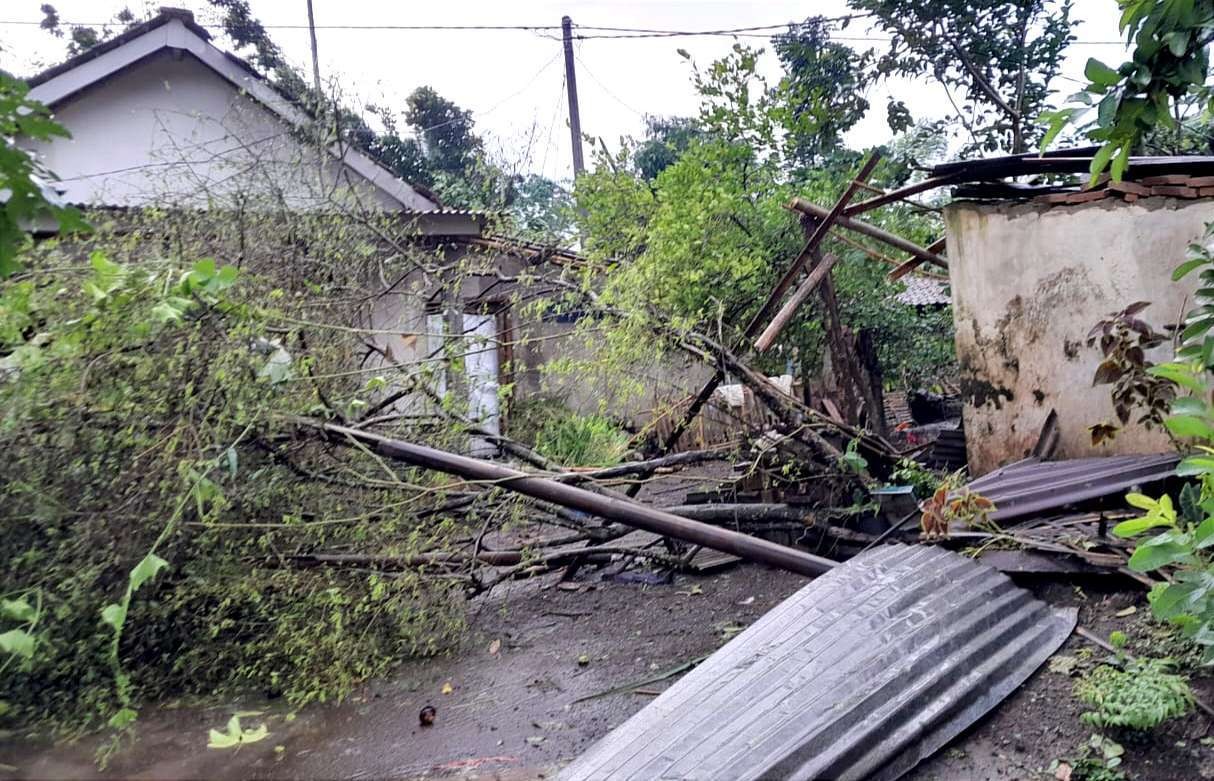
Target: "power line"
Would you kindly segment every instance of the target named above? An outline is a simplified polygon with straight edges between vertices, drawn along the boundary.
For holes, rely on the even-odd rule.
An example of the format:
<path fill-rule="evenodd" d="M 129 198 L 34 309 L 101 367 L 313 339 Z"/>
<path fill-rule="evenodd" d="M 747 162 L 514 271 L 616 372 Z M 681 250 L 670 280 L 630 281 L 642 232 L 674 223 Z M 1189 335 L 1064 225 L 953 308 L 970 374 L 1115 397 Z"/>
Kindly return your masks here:
<path fill-rule="evenodd" d="M 605 85 L 588 67 L 583 59 L 576 53 L 575 58 L 580 65 L 583 71 L 610 97 L 626 109 L 643 118 L 645 114 L 627 103 L 620 98 Z"/>
<path fill-rule="evenodd" d="M 781 30 L 797 26 L 803 22 L 789 21 L 783 23 L 735 28 L 700 30 L 671 30 L 583 25 L 575 25 L 576 30 L 593 33 L 574 35 L 577 40 L 650 39 L 681 37 L 704 37 L 719 36 L 768 38 L 772 35 L 764 31 Z M 560 31 L 560 25 L 448 25 L 329 24 L 315 26 L 316 30 L 379 31 L 422 31 L 426 32 L 499 31 L 523 32 Z M 880 36 L 832 36 L 832 40 L 860 42 L 889 42 L 892 38 Z M 266 30 L 308 30 L 307 24 L 263 24 Z M 112 25 L 113 22 L 85 22 L 61 21 L 60 26 L 84 26 L 99 27 Z M 1075 40 L 1072 45 L 1111 45 L 1128 46 L 1124 41 L 1089 41 Z M 40 26 L 42 21 L 20 20 L 0 20 L 0 25 Z M 822 19 L 823 22 L 835 23 L 864 17 L 868 15 L 849 15 Z M 224 30 L 223 25 L 198 23 L 201 27 L 219 30 Z"/>

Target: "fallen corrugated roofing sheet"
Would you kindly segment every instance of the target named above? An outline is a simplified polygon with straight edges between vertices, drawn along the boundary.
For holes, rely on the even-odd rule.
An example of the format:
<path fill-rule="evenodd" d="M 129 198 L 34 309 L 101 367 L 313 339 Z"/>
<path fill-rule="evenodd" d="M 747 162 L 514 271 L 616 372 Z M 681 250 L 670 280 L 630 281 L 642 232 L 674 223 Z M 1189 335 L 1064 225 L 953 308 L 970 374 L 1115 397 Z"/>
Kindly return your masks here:
<path fill-rule="evenodd" d="M 892 545 L 873 549 L 823 575 L 772 610 L 634 716 L 597 743 L 558 776 L 565 781 L 684 779 L 895 779 L 940 748 L 1011 693 L 1064 642 L 1076 623 L 1075 610 L 1053 610 L 988 566 L 936 547 Z"/>
<path fill-rule="evenodd" d="M 1026 459 L 998 469 L 968 484 L 967 488 L 992 500 L 997 508 L 990 519 L 1000 522 L 1051 512 L 1101 497 L 1118 495 L 1130 488 L 1164 480 L 1174 475 L 1179 458 L 1176 454 L 1161 454 L 1087 458 L 1043 463 L 1035 459 Z"/>

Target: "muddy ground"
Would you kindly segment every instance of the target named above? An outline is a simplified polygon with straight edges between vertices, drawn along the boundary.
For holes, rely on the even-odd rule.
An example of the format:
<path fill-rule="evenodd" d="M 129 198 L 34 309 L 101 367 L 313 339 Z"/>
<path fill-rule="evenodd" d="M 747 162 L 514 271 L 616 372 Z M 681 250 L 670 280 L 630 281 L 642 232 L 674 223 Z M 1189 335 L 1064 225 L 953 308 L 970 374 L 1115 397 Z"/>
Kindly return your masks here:
<path fill-rule="evenodd" d="M 539 580 L 512 586 L 480 604 L 463 649 L 449 657 L 406 663 L 390 679 L 369 684 L 344 703 L 309 707 L 292 716 L 283 703 L 248 700 L 206 708 L 165 706 L 143 710 L 137 744 L 119 753 L 104 773 L 93 762 L 95 739 L 57 746 L 27 742 L 0 743 L 0 762 L 10 767 L 0 778 L 440 778 L 513 780 L 549 778 L 563 765 L 673 682 L 678 676 L 641 684 L 642 694 L 622 693 L 583 699 L 620 686 L 650 679 L 709 653 L 806 582 L 801 577 L 745 563 L 711 576 L 679 576 L 667 584 L 603 581 L 592 573 L 572 591 Z M 918 780 L 1050 778 L 1049 762 L 1072 753 L 1091 733 L 1079 719 L 1080 707 L 1071 695 L 1072 678 L 1044 668 L 995 711 L 907 777 Z M 1203 716 L 1195 716 L 1162 730 L 1151 742 L 1126 744 L 1129 777 L 1151 780 L 1214 778 L 1214 749 L 1201 742 L 1212 726 Z M 1092 586 L 1037 584 L 1032 588 L 1053 603 L 1080 606 L 1081 622 L 1102 635 L 1119 628 L 1142 642 L 1155 643 L 1142 592 L 1110 593 Z M 234 750 L 206 749 L 207 730 L 222 725 L 235 712 L 245 712 L 244 726 L 267 725 L 269 738 Z M 417 713 L 427 704 L 438 709 L 434 726 L 420 727 Z M 1075 656 L 1087 643 L 1074 637 L 1059 654 Z M 1214 702 L 1214 686 L 1209 679 L 1196 682 L 1204 699 Z M 1131 615 L 1117 615 L 1132 604 L 1139 609 Z"/>

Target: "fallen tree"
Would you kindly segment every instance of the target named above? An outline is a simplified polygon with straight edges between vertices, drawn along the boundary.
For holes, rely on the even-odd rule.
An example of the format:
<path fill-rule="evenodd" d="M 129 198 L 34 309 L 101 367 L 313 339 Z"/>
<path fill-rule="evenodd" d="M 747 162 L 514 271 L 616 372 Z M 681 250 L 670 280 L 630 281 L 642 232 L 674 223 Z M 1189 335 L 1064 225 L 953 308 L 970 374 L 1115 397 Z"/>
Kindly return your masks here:
<path fill-rule="evenodd" d="M 681 517 L 633 501 L 593 493 L 587 490 L 485 461 L 338 425 L 298 418 L 295 422 L 301 429 L 312 431 L 333 443 L 358 442 L 380 455 L 415 466 L 436 470 L 468 479 L 490 483 L 501 488 L 598 516 L 602 518 L 732 554 L 809 576 L 822 574 L 834 566 L 835 562 L 798 550 Z"/>

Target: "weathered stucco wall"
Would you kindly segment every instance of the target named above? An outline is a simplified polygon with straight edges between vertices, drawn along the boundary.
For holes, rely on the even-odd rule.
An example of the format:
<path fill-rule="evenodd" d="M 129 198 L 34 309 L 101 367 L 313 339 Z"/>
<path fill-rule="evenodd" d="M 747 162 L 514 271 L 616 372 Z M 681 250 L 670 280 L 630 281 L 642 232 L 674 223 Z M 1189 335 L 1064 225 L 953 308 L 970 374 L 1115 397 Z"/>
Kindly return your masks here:
<path fill-rule="evenodd" d="M 1092 376 L 1100 361 L 1098 349 L 1086 345 L 1086 336 L 1098 319 L 1139 300 L 1152 302 L 1141 316 L 1157 328 L 1177 321 L 1195 284 L 1172 283 L 1170 271 L 1184 259 L 1187 245 L 1203 236 L 1204 224 L 1214 219 L 1214 201 L 1149 198 L 1130 204 L 1115 199 L 1075 206 L 954 203 L 945 210 L 960 377 L 971 475 L 981 475 L 1000 465 L 1024 457 L 1035 444 L 1050 409 L 1058 411 L 1061 437 L 1058 458 L 1167 451 L 1169 441 L 1159 432 L 1131 424 L 1113 442 L 1092 447 L 1088 426 L 1115 419 L 1107 385 L 1093 387 Z M 1163 346 L 1151 358 L 1166 360 L 1169 347 Z"/>

